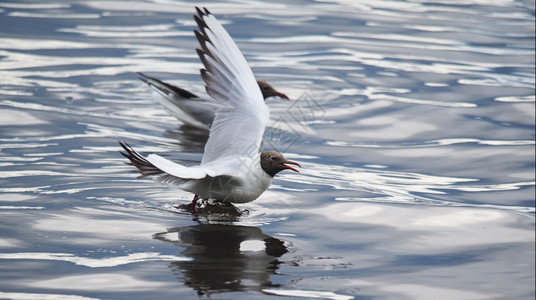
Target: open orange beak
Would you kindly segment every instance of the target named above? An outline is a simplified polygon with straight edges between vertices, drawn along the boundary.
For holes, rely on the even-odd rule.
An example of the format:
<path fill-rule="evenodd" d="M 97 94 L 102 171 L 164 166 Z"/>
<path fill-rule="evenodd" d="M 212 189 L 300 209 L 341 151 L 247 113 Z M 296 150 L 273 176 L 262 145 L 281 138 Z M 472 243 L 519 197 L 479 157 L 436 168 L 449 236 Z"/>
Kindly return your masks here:
<path fill-rule="evenodd" d="M 279 164 L 285 167 L 283 168 L 289 169 L 291 170 L 300 173 L 298 172 L 300 171 L 295 168 L 288 165 L 286 164 L 290 164 L 295 165 L 299 167 L 301 167 L 301 165 L 296 162 L 291 161 L 287 161 Z"/>

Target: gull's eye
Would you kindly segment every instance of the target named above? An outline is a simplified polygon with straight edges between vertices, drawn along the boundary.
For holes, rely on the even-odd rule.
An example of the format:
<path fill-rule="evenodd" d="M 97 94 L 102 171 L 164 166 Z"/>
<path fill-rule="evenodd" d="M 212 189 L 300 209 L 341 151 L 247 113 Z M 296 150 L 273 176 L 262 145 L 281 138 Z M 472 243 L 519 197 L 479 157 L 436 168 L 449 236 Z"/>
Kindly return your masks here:
<path fill-rule="evenodd" d="M 275 162 L 276 160 L 277 162 L 277 157 L 272 155 L 271 157 L 270 155 L 270 160 Z"/>
<path fill-rule="evenodd" d="M 267 90 L 269 88 L 265 85 L 263 85 L 262 88 L 263 90 Z"/>

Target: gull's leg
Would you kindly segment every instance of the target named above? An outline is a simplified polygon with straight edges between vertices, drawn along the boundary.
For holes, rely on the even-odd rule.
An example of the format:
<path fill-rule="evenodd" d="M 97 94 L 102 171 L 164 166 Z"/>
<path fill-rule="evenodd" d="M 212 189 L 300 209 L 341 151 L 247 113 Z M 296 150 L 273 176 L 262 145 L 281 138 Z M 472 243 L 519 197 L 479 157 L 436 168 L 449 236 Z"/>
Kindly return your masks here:
<path fill-rule="evenodd" d="M 196 213 L 196 204 L 199 198 L 200 197 L 196 194 L 195 194 L 191 204 L 192 204 L 192 209 L 193 213 Z"/>

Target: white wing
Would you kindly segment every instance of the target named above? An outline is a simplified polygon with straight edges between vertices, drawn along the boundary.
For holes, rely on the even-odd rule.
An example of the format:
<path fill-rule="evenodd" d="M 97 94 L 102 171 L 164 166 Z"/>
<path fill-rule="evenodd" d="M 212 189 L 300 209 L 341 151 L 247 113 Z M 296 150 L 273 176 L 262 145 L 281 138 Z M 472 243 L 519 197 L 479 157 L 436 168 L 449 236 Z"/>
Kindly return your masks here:
<path fill-rule="evenodd" d="M 213 176 L 213 172 L 209 169 L 201 167 L 188 167 L 175 163 L 156 154 L 151 154 L 145 159 L 150 163 L 157 168 L 170 175 L 184 179 L 199 179 L 203 178 L 207 176 Z"/>
<path fill-rule="evenodd" d="M 230 36 L 213 15 L 206 9 L 201 10 L 196 7 L 198 15 L 194 16 L 201 32 L 194 31 L 202 49 L 198 49 L 198 54 L 205 67 L 200 73 L 206 84 L 206 89 L 208 94 L 223 105 L 216 113 L 215 119 L 210 131 L 209 138 L 206 144 L 201 166 L 225 158 L 234 160 L 238 157 L 252 157 L 258 155 L 265 127 L 269 119 L 269 111 L 252 71 L 248 65 L 244 57 Z M 226 170 L 218 170 L 218 174 L 223 174 Z"/>

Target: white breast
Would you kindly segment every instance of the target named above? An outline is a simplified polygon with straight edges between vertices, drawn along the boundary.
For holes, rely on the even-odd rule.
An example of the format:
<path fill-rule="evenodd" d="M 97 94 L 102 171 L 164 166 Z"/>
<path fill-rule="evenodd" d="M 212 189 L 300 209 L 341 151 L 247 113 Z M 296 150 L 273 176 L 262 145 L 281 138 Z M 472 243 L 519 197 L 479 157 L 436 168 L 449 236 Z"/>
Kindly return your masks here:
<path fill-rule="evenodd" d="M 266 173 L 262 168 L 260 164 L 260 155 L 252 159 L 244 159 L 243 157 L 239 160 L 229 163 L 234 166 L 235 172 L 231 172 L 235 175 L 221 175 L 214 177 L 206 177 L 202 179 L 190 181 L 181 186 L 181 188 L 196 194 L 203 198 L 207 198 L 216 199 L 224 202 L 239 203 L 244 203 L 252 201 L 258 198 L 268 187 L 271 183 L 273 178 Z"/>

